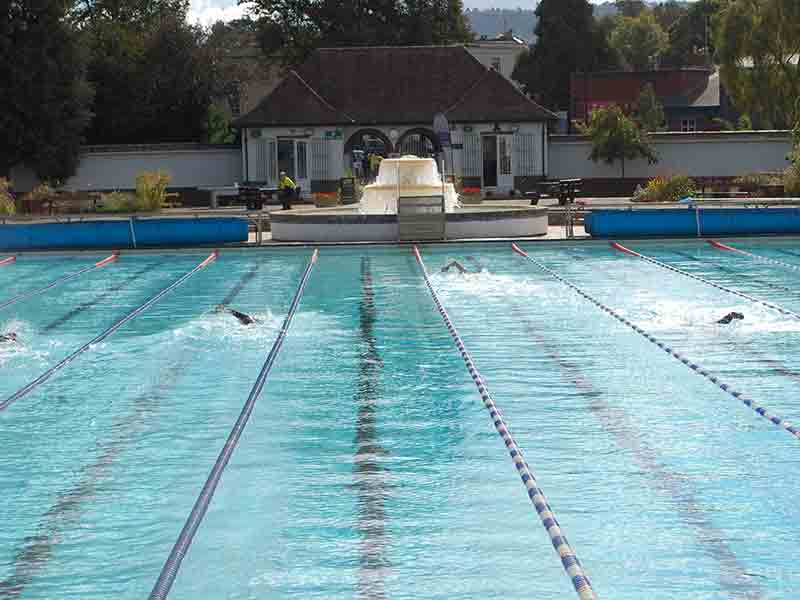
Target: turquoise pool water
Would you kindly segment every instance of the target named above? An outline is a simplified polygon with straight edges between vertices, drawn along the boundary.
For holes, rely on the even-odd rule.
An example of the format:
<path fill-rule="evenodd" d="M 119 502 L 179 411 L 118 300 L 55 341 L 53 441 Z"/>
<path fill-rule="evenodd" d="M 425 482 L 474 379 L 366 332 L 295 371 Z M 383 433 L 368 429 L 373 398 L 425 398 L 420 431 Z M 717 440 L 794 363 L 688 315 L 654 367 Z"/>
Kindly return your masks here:
<path fill-rule="evenodd" d="M 576 597 L 434 303 L 408 247 L 323 248 L 279 358 L 175 582 L 169 598 L 512 599 Z M 797 485 L 799 442 L 502 244 L 421 246 L 435 288 L 465 341 L 600 598 L 667 599 L 792 598 L 800 580 Z M 147 598 L 278 332 L 311 250 L 223 251 L 218 260 L 0 414 L 0 598 Z M 530 255 L 785 419 L 800 421 L 799 320 L 597 244 L 569 247 L 522 243 Z M 0 345 L 0 402 L 197 265 L 207 253 L 133 254 L 0 311 L 0 332 L 17 331 L 21 345 Z M 628 243 L 629 247 L 680 269 L 800 313 L 800 272 L 692 243 Z M 100 260 L 104 255 L 26 257 L 0 269 L 0 303 Z M 735 246 L 800 267 L 800 243 L 750 241 Z M 248 328 L 212 308 L 223 300 L 259 320 Z M 733 310 L 746 317 L 725 327 L 713 322 Z M 473 272 L 439 271 L 455 259 Z"/>

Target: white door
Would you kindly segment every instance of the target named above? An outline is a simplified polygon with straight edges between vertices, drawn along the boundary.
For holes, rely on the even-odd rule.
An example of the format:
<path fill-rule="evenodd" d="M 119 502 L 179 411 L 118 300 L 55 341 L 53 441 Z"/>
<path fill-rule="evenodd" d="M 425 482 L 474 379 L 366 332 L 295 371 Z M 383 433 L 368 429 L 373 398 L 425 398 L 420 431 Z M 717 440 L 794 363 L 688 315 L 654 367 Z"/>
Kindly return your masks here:
<path fill-rule="evenodd" d="M 497 165 L 497 188 L 504 191 L 514 189 L 513 164 L 513 136 L 504 134 L 497 136 L 497 141 L 498 147 L 497 154 L 498 158 Z"/>
<path fill-rule="evenodd" d="M 280 171 L 285 171 L 290 178 L 301 188 L 301 196 L 308 196 L 310 193 L 310 170 L 309 166 L 310 154 L 307 140 L 285 139 L 279 139 L 277 144 L 278 166 Z"/>
<path fill-rule="evenodd" d="M 295 182 L 301 189 L 301 195 L 306 197 L 310 195 L 310 154 L 307 140 L 296 140 L 295 167 L 296 178 Z"/>
<path fill-rule="evenodd" d="M 509 134 L 482 135 L 483 178 L 482 183 L 484 188 L 493 191 L 499 190 L 506 191 L 513 189 L 513 166 L 512 162 L 513 146 L 513 136 Z"/>

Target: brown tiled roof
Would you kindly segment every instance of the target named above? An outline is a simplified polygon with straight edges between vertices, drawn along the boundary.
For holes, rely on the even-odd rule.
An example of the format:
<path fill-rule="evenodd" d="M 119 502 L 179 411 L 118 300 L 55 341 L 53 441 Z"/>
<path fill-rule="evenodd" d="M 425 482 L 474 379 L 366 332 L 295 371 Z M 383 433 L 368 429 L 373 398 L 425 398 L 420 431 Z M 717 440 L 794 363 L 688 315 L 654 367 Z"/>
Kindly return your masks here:
<path fill-rule="evenodd" d="M 332 125 L 355 124 L 360 125 L 430 123 L 437 112 L 445 112 L 452 121 L 488 122 L 493 121 L 538 121 L 556 118 L 553 114 L 526 97 L 509 81 L 493 70 L 485 67 L 462 46 L 426 47 L 378 47 L 323 49 L 317 51 L 296 71 L 291 71 L 287 78 L 252 111 L 234 122 L 237 127 L 280 125 Z"/>

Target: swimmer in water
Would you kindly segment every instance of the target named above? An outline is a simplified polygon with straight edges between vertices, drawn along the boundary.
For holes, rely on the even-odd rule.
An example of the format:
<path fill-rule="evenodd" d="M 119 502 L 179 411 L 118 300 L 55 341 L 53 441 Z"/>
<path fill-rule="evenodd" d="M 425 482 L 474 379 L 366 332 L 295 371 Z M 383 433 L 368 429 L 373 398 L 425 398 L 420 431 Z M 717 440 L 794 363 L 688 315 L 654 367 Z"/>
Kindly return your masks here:
<path fill-rule="evenodd" d="M 240 312 L 234 309 L 229 309 L 225 304 L 221 304 L 216 306 L 216 312 L 227 312 L 234 316 L 242 325 L 247 326 L 252 325 L 257 323 L 256 319 L 246 314 Z"/>
<path fill-rule="evenodd" d="M 716 322 L 718 324 L 722 324 L 726 325 L 730 323 L 735 320 L 744 320 L 744 315 L 740 313 L 736 312 L 731 312 L 724 317 Z"/>
<path fill-rule="evenodd" d="M 18 338 L 17 334 L 12 332 L 13 333 L 0 334 L 0 343 L 18 343 Z"/>
<path fill-rule="evenodd" d="M 457 261 L 453 260 L 440 270 L 444 273 L 448 272 L 452 268 L 456 268 L 462 275 L 468 272 L 466 268 Z"/>

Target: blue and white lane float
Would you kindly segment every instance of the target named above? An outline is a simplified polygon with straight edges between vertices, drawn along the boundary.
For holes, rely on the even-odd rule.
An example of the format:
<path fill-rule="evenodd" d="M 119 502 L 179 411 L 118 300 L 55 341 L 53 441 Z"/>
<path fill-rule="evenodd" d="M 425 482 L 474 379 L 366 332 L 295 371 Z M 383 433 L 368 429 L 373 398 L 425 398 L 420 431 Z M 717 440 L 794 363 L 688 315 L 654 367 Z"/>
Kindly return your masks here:
<path fill-rule="evenodd" d="M 40 288 L 20 294 L 7 300 L 0 302 L 0 308 L 4 308 L 11 305 L 49 290 L 61 284 L 76 278 L 83 274 L 103 267 L 118 260 L 120 255 L 119 251 L 115 251 L 112 255 L 92 265 L 88 266 L 73 273 L 65 275 Z"/>
<path fill-rule="evenodd" d="M 764 306 L 781 314 L 800 320 L 800 314 L 777 305 L 754 297 L 724 286 L 715 283 L 652 258 L 641 254 L 616 242 L 610 242 L 612 248 L 629 255 L 636 257 L 670 271 L 700 282 L 704 284 L 760 305 Z"/>
<path fill-rule="evenodd" d="M 559 555 L 564 568 L 571 580 L 574 588 L 581 600 L 596 600 L 597 596 L 578 558 L 561 529 L 556 517 L 530 469 L 505 420 L 494 401 L 485 381 L 476 366 L 471 356 L 431 283 L 427 270 L 418 248 L 414 244 L 413 252 L 421 269 L 426 284 L 436 306 L 460 353 L 488 411 L 496 429 L 506 446 L 531 500 L 548 535 L 554 548 Z"/>
<path fill-rule="evenodd" d="M 730 252 L 742 255 L 761 262 L 777 265 L 794 271 L 800 272 L 800 266 L 794 265 L 778 260 L 769 258 L 754 254 L 726 244 L 724 244 L 714 240 L 706 240 L 708 244 L 715 248 L 726 252 Z"/>
<path fill-rule="evenodd" d="M 237 446 L 279 353 L 301 300 L 306 286 L 319 255 L 319 250 L 315 249 L 303 274 L 285 319 L 237 420 L 234 425 L 179 535 L 177 540 L 164 564 L 157 580 L 149 596 L 149 600 L 165 600 L 169 594 L 182 562 L 189 550 L 195 535 L 209 507 L 224 471 Z"/>
<path fill-rule="evenodd" d="M 539 261 L 530 256 L 515 243 L 511 243 L 514 252 L 530 261 L 543 271 L 550 275 L 611 316 L 636 332 L 668 354 L 711 382 L 727 394 L 744 404 L 755 412 L 775 425 L 791 434 L 796 438 L 800 439 L 800 429 L 790 422 L 769 412 L 766 408 L 760 405 L 746 394 L 737 390 L 719 378 L 668 345 L 662 342 L 608 306 L 604 304 Z"/>
<path fill-rule="evenodd" d="M 193 275 L 213 262 L 218 256 L 218 251 L 214 250 L 205 260 L 167 287 L 119 320 L 110 327 L 50 368 L 37 378 L 4 400 L 0 402 L 0 411 L 6 410 L 10 405 L 26 396 L 36 388 L 50 379 L 55 374 L 74 360 L 97 344 L 105 340 L 131 320 L 155 304 L 162 298 L 179 286 Z"/>

